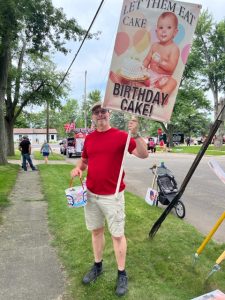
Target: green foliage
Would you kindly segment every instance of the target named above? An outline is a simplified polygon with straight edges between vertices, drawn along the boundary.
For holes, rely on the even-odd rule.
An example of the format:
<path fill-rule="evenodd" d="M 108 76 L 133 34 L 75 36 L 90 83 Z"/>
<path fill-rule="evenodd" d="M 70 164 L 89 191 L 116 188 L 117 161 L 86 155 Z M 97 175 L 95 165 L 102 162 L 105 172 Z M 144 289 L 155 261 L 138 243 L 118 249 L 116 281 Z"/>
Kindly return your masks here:
<path fill-rule="evenodd" d="M 59 154 L 52 152 L 54 153 L 50 153 L 48 159 L 50 161 L 65 161 L 65 157 L 63 155 Z M 43 153 L 41 153 L 38 151 L 34 151 L 33 156 L 34 154 L 34 159 L 37 160 L 44 160 L 44 158 L 42 154 Z"/>
<path fill-rule="evenodd" d="M 215 289 L 225 290 L 224 273 L 223 269 L 212 276 L 208 282 L 206 277 L 218 257 L 224 250 L 224 244 L 219 245 L 211 240 L 203 252 L 197 264 L 193 267 L 193 255 L 203 240 L 203 236 L 187 223 L 170 214 L 153 240 L 148 240 L 148 232 L 154 223 L 162 213 L 162 209 L 148 206 L 142 198 L 126 193 L 126 233 L 128 245 L 127 262 L 127 270 L 129 278 L 129 292 L 123 299 L 183 300 L 190 299 Z M 75 209 L 68 208 L 66 204 L 65 189 L 69 186 L 71 166 L 65 165 L 41 165 L 39 166 L 45 198 L 48 202 L 48 209 L 49 223 L 54 239 L 53 243 L 56 247 L 66 269 L 69 279 L 69 287 L 73 299 L 88 300 L 94 299 L 99 300 L 103 299 L 110 300 L 116 298 L 114 289 L 117 275 L 117 271 L 111 238 L 106 230 L 106 245 L 104 253 L 104 263 L 105 271 L 95 284 L 88 286 L 82 285 L 81 280 L 83 276 L 93 263 L 93 257 L 91 243 L 91 236 L 85 226 L 83 208 Z M 74 185 L 80 185 L 79 180 L 75 179 Z"/>
<path fill-rule="evenodd" d="M 214 21 L 212 15 L 211 16 L 207 10 L 202 12 L 197 25 L 195 33 L 195 37 L 193 42 L 192 49 L 189 59 L 192 64 L 193 61 L 193 69 L 195 72 L 195 78 L 201 75 L 201 83 L 198 79 L 198 84 L 202 86 L 206 90 L 211 89 L 213 93 L 214 97 L 215 104 L 217 104 L 218 98 L 218 93 L 224 91 L 225 87 L 225 37 L 225 19 L 217 23 Z"/>
<path fill-rule="evenodd" d="M 40 57 L 32 55 L 27 58 L 27 62 L 25 64 L 25 68 L 24 72 L 20 75 L 21 85 L 21 90 L 20 95 L 20 99 L 19 103 L 22 108 L 28 104 L 42 105 L 48 102 L 51 108 L 60 107 L 61 103 L 61 97 L 64 97 L 68 88 L 66 81 L 60 87 L 58 86 L 59 82 L 63 75 L 63 73 L 57 71 L 56 66 L 50 59 L 48 56 L 44 56 Z"/>
<path fill-rule="evenodd" d="M 30 126 L 29 116 L 30 114 L 25 111 L 23 112 L 21 112 L 21 113 L 16 120 L 14 125 L 16 129 L 17 128 L 29 128 Z"/>
<path fill-rule="evenodd" d="M 94 90 L 88 94 L 86 101 L 83 101 L 82 105 L 81 106 L 81 114 L 79 120 L 79 124 L 81 124 L 80 128 L 81 127 L 85 127 L 85 115 L 86 117 L 87 127 L 91 127 L 92 118 L 91 113 L 91 108 L 94 103 L 101 101 L 101 91 L 97 90 Z"/>
<path fill-rule="evenodd" d="M 130 115 L 126 114 L 122 112 L 112 111 L 111 114 L 111 122 L 112 126 L 113 126 L 122 130 L 127 130 L 127 125 L 129 118 L 130 120 Z"/>
<path fill-rule="evenodd" d="M 209 117 L 207 116 L 210 109 L 210 102 L 206 97 L 203 91 L 194 87 L 191 82 L 186 81 L 185 83 L 179 90 L 170 125 L 173 127 L 173 132 L 183 132 L 187 136 L 194 136 L 203 135 L 207 133 L 209 129 L 210 121 Z"/>
<path fill-rule="evenodd" d="M 62 78 L 62 73 L 58 72 L 47 55 L 55 51 L 59 51 L 65 54 L 70 50 L 66 47 L 66 43 L 71 40 L 75 41 L 83 37 L 87 32 L 79 25 L 75 19 L 67 19 L 62 9 L 58 9 L 54 7 L 51 0 L 42 0 L 38 1 L 32 0 L 8 0 L 0 2 L 0 70 L 1 74 L 0 83 L 0 88 L 3 92 L 1 102 L 6 104 L 5 116 L 1 112 L 0 119 L 0 124 L 3 124 L 5 118 L 7 131 L 8 148 L 9 153 L 13 152 L 12 146 L 13 144 L 13 127 L 16 120 L 26 105 L 31 104 L 41 105 L 47 103 L 51 108 L 60 107 L 60 97 L 65 96 L 65 91 L 67 87 L 66 81 L 59 86 Z M 0 136 L 7 135 L 3 131 L 4 127 L 0 125 Z M 96 35 L 89 34 L 87 38 L 91 38 Z M 4 157 L 0 157 L 0 160 L 4 161 Z M 0 154 L 4 154 L 2 148 Z M 6 80 L 7 82 L 7 92 L 6 89 Z M 5 145 L 0 145 L 1 148 Z"/>
<path fill-rule="evenodd" d="M 50 116 L 50 123 L 52 127 L 52 128 L 56 128 L 60 137 L 65 137 L 66 135 L 64 127 L 64 124 L 69 123 L 75 121 L 76 125 L 76 127 L 80 127 L 79 124 L 79 120 L 81 115 L 80 110 L 78 103 L 76 99 L 70 99 L 68 100 L 67 100 L 66 104 L 61 107 L 62 108 L 57 111 L 51 111 Z"/>
<path fill-rule="evenodd" d="M 201 145 L 192 146 L 194 145 L 189 146 L 181 145 L 182 146 L 177 146 L 172 149 L 172 152 L 177 153 L 178 153 L 197 154 L 199 151 L 201 147 Z M 219 149 L 214 146 L 215 145 L 211 145 L 207 148 L 206 153 L 206 155 L 217 156 L 221 156 L 225 155 L 225 145 L 224 145 Z"/>
<path fill-rule="evenodd" d="M 7 159 L 12 160 L 21 160 L 21 152 L 18 150 L 16 150 L 15 153 L 16 154 L 12 156 L 8 156 Z"/>

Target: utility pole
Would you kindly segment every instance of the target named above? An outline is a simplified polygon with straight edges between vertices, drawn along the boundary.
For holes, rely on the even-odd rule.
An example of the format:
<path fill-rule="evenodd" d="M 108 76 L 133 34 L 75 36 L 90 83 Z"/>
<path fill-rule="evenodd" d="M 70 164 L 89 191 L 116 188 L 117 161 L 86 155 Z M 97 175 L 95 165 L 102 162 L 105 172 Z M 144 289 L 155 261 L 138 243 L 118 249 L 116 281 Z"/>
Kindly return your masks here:
<path fill-rule="evenodd" d="M 85 80 L 84 95 L 84 123 L 85 121 L 84 127 L 87 128 L 87 116 L 86 101 L 86 85 L 87 71 L 85 71 Z"/>

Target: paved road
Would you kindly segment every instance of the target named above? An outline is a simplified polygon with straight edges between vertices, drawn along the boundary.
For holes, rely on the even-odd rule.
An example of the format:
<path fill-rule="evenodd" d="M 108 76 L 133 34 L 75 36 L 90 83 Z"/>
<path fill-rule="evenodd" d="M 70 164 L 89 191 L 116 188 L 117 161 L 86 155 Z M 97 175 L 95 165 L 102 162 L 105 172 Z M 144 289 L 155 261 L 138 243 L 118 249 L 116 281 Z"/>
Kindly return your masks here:
<path fill-rule="evenodd" d="M 212 171 L 208 165 L 208 161 L 213 157 L 205 156 L 201 161 L 189 183 L 182 197 L 182 201 L 184 202 L 186 209 L 186 216 L 185 220 L 204 234 L 208 234 L 211 229 L 225 209 L 225 197 L 224 199 L 225 186 Z M 180 186 L 196 156 L 194 155 L 190 155 L 166 153 L 158 153 L 154 154 L 150 154 L 148 159 L 144 160 L 128 155 L 125 164 L 127 190 L 144 198 L 148 187 L 151 186 L 153 176 L 149 169 L 154 163 L 158 164 L 162 161 L 164 161 L 166 166 L 173 172 L 177 181 Z M 214 236 L 215 241 L 225 242 L 225 221 L 218 229 Z M 217 155 L 216 159 L 225 171 L 225 157 L 218 157 Z"/>

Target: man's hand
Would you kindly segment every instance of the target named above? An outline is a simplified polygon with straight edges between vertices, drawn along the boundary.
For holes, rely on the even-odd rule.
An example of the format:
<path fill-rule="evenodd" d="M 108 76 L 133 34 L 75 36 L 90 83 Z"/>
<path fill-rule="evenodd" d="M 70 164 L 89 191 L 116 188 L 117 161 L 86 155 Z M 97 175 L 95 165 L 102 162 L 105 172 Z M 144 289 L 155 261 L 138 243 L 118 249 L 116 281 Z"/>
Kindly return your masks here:
<path fill-rule="evenodd" d="M 83 173 L 81 169 L 77 167 L 73 169 L 72 169 L 71 173 L 70 173 L 72 178 L 78 176 L 81 178 L 82 178 L 82 173 Z"/>
<path fill-rule="evenodd" d="M 132 118 L 128 123 L 128 129 L 131 133 L 132 135 L 136 135 L 138 131 L 138 125 L 139 127 L 138 120 L 134 118 Z"/>

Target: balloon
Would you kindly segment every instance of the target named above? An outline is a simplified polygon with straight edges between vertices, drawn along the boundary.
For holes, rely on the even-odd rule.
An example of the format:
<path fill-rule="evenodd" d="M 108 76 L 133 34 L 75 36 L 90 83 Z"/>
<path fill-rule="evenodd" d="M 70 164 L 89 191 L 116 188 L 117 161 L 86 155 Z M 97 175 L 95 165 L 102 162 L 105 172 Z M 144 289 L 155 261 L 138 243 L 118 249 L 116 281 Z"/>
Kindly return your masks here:
<path fill-rule="evenodd" d="M 137 30 L 133 37 L 133 44 L 137 52 L 141 52 L 145 50 L 149 46 L 151 41 L 151 37 L 150 32 L 148 32 L 145 30 Z"/>
<path fill-rule="evenodd" d="M 152 36 L 151 34 L 152 39 L 152 43 L 154 43 L 158 41 L 158 38 L 156 32 L 157 27 L 153 27 L 151 31 Z"/>
<path fill-rule="evenodd" d="M 181 52 L 181 55 L 182 61 L 185 65 L 186 64 L 188 56 L 190 51 L 191 46 L 192 45 L 188 44 L 186 45 L 185 45 Z"/>
<path fill-rule="evenodd" d="M 178 32 L 174 39 L 174 42 L 178 45 L 181 43 L 185 36 L 185 29 L 183 25 L 181 24 L 179 24 L 178 27 Z"/>
<path fill-rule="evenodd" d="M 130 44 L 130 40 L 128 34 L 124 32 L 118 32 L 116 38 L 114 50 L 117 55 L 119 56 L 125 52 L 128 48 Z"/>

